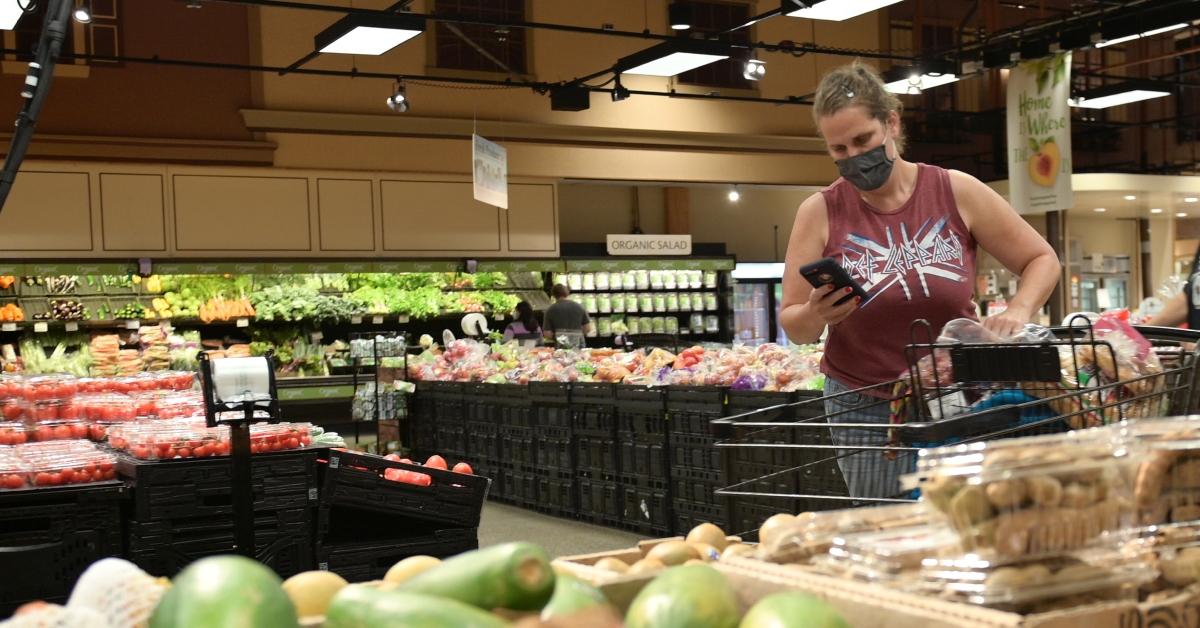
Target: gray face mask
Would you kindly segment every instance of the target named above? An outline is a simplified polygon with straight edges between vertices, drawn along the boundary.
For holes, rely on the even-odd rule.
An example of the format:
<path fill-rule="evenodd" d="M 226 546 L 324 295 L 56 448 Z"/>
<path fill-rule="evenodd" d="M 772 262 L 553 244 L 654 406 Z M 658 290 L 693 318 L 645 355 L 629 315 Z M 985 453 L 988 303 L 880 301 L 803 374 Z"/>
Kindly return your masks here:
<path fill-rule="evenodd" d="M 893 168 L 894 160 L 887 156 L 886 146 L 887 136 L 880 146 L 853 157 L 835 161 L 841 176 L 857 188 L 863 191 L 873 191 L 885 184 L 889 178 Z"/>

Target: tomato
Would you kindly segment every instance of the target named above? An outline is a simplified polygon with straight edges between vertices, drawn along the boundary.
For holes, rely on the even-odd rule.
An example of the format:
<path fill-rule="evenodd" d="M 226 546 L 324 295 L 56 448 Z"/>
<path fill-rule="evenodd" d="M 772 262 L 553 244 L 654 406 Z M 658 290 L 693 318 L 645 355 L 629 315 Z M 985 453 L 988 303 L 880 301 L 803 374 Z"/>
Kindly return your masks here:
<path fill-rule="evenodd" d="M 287 449 L 296 449 L 300 447 L 299 439 L 295 438 L 289 438 L 283 446 Z"/>
<path fill-rule="evenodd" d="M 447 470 L 448 468 L 446 461 L 439 455 L 435 454 L 426 461 L 424 465 L 425 466 L 442 470 Z"/>
<path fill-rule="evenodd" d="M 78 483 L 86 483 L 90 482 L 94 480 L 93 474 L 81 470 L 77 472 L 76 481 Z"/>
<path fill-rule="evenodd" d="M 208 445 L 202 445 L 193 449 L 193 455 L 198 458 L 206 457 L 210 456 L 212 452 L 212 448 Z"/>
<path fill-rule="evenodd" d="M 311 444 L 311 440 L 310 436 L 306 435 L 302 435 L 300 438 L 301 445 L 306 447 Z"/>
<path fill-rule="evenodd" d="M 184 458 L 190 458 L 193 454 L 192 449 L 185 447 L 181 447 L 176 450 L 177 456 Z"/>
<path fill-rule="evenodd" d="M 39 404 L 34 406 L 33 405 L 32 415 L 34 420 L 38 422 L 58 420 L 58 406 L 49 404 Z"/>
<path fill-rule="evenodd" d="M 53 428 L 54 439 L 65 440 L 73 438 L 73 433 L 72 426 L 68 425 L 58 425 Z"/>
<path fill-rule="evenodd" d="M 156 413 L 156 402 L 152 399 L 142 399 L 137 402 L 136 407 L 136 416 L 154 416 Z"/>
<path fill-rule="evenodd" d="M 474 475 L 472 467 L 468 463 L 464 462 L 460 462 L 453 466 L 453 472 L 458 473 L 470 475 Z"/>
<path fill-rule="evenodd" d="M 22 406 L 14 402 L 10 402 L 0 407 L 0 412 L 5 420 L 16 420 L 21 418 L 23 414 L 23 410 Z"/>
<path fill-rule="evenodd" d="M 147 446 L 143 445 L 135 445 L 132 451 L 135 458 L 141 459 L 146 459 L 150 458 L 151 454 L 150 450 Z"/>
<path fill-rule="evenodd" d="M 81 423 L 76 423 L 69 426 L 71 433 L 71 437 L 77 439 L 84 439 L 88 437 L 88 431 L 89 433 L 88 425 Z"/>
<path fill-rule="evenodd" d="M 103 472 L 102 477 L 103 480 L 112 480 L 116 478 L 116 473 L 114 469 L 110 469 Z"/>
<path fill-rule="evenodd" d="M 51 485 L 50 474 L 43 472 L 38 472 L 35 477 L 35 485 L 40 486 L 47 486 Z"/>
<path fill-rule="evenodd" d="M 2 477 L 2 487 L 8 489 L 18 489 L 24 487 L 24 480 L 18 475 L 13 474 Z"/>
<path fill-rule="evenodd" d="M 414 464 L 411 459 L 406 458 L 402 458 L 398 461 L 407 464 Z"/>
<path fill-rule="evenodd" d="M 97 467 L 100 471 L 106 474 L 111 471 L 115 468 L 113 463 L 109 462 L 103 462 L 99 464 L 98 463 Z"/>
<path fill-rule="evenodd" d="M 157 445 L 156 453 L 158 458 L 163 459 L 170 459 L 174 457 L 174 451 L 172 447 L 168 444 Z"/>
<path fill-rule="evenodd" d="M 229 443 L 222 441 L 213 445 L 213 455 L 227 455 L 229 452 Z"/>
<path fill-rule="evenodd" d="M 68 468 L 69 469 L 64 469 L 61 473 L 62 482 L 67 484 L 75 482 L 78 474 L 76 470 Z"/>
<path fill-rule="evenodd" d="M 399 461 L 401 460 L 398 454 L 393 453 L 385 456 L 384 455 L 384 459 L 394 461 Z"/>
<path fill-rule="evenodd" d="M 19 431 L 11 434 L 10 439 L 13 444 L 23 444 L 27 442 L 28 438 L 28 434 L 23 431 Z"/>
<path fill-rule="evenodd" d="M 34 436 L 34 441 L 46 441 L 54 439 L 54 429 L 48 426 L 38 426 L 35 431 Z"/>

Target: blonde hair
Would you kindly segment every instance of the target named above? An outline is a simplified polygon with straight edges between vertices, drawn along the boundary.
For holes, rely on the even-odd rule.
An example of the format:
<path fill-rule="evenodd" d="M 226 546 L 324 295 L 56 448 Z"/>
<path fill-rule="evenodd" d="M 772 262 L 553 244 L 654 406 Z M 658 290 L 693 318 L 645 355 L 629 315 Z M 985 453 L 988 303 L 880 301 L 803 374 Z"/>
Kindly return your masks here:
<path fill-rule="evenodd" d="M 895 111 L 898 116 L 903 113 L 903 106 L 896 95 L 886 90 L 884 81 L 876 69 L 856 60 L 851 63 L 832 70 L 823 77 L 815 94 L 813 111 L 814 121 L 819 124 L 821 118 L 832 115 L 848 107 L 861 106 L 865 108 L 870 116 L 886 125 L 891 112 Z M 892 136 L 898 153 L 903 151 L 905 139 L 901 128 Z"/>

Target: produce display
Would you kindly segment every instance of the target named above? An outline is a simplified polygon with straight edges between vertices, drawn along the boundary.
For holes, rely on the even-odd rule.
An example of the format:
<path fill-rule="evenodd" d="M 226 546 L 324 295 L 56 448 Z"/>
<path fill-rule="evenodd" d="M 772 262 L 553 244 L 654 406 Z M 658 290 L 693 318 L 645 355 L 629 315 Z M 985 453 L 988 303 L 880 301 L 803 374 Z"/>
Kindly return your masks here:
<path fill-rule="evenodd" d="M 676 355 L 661 349 L 621 352 L 610 349 L 560 350 L 520 347 L 515 343 L 491 345 L 464 339 L 452 341 L 445 349 L 434 346 L 409 361 L 409 379 L 431 381 L 465 381 L 524 384 L 531 381 L 604 382 L 646 385 L 697 385 L 726 386 L 743 390 L 792 391 L 822 388 L 824 381 L 818 370 L 822 350 L 816 345 L 784 347 L 772 343 L 756 347 L 694 346 Z"/>
<path fill-rule="evenodd" d="M 28 443 L 9 446 L 0 446 L 0 489 L 7 490 L 82 484 L 116 479 L 114 455 L 99 449 L 92 443 L 81 440 L 63 440 L 59 441 Z"/>
<path fill-rule="evenodd" d="M 108 428 L 107 436 L 110 447 L 140 460 L 169 460 L 181 458 L 200 458 L 229 455 L 231 448 L 229 426 L 206 427 L 202 420 L 190 419 L 147 421 L 143 420 L 113 425 Z M 307 423 L 280 423 L 276 424 L 252 424 L 250 431 L 250 445 L 252 454 L 292 450 L 309 446 L 312 442 L 312 426 Z"/>

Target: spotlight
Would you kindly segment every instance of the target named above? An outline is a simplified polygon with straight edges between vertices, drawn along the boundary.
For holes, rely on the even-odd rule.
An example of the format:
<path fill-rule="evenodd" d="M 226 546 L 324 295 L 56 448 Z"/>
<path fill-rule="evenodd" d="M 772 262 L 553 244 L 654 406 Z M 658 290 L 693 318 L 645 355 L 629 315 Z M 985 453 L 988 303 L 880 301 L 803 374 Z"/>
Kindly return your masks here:
<path fill-rule="evenodd" d="M 668 7 L 669 20 L 671 29 L 679 31 L 688 30 L 691 28 L 693 16 L 693 7 L 686 2 L 672 2 Z"/>
<path fill-rule="evenodd" d="M 735 203 L 740 200 L 740 193 L 737 186 L 735 184 L 728 194 L 728 200 Z"/>
<path fill-rule="evenodd" d="M 611 94 L 611 98 L 613 102 L 619 102 L 629 98 L 630 94 L 629 90 L 622 85 L 619 73 L 615 78 L 615 84 Z"/>
<path fill-rule="evenodd" d="M 406 88 L 403 81 L 398 81 L 395 86 L 394 93 L 386 99 L 386 104 L 390 110 L 396 113 L 406 113 L 410 107 L 410 103 L 406 95 Z"/>
<path fill-rule="evenodd" d="M 85 24 L 91 23 L 92 19 L 92 14 L 87 2 L 83 2 L 75 7 L 72 15 L 73 15 L 74 20 L 80 23 Z"/>
<path fill-rule="evenodd" d="M 755 81 L 760 80 L 766 74 L 765 62 L 757 59 L 750 59 L 746 61 L 743 72 L 743 76 L 746 80 Z"/>

